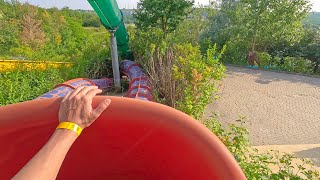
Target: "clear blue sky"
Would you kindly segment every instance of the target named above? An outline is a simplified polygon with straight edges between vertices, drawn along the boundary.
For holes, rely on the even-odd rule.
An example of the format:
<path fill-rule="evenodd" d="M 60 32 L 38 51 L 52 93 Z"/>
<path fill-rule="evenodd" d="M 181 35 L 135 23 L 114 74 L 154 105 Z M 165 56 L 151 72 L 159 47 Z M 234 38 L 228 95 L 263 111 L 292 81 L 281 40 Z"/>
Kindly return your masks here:
<path fill-rule="evenodd" d="M 57 7 L 59 8 L 66 7 L 66 6 L 71 8 L 72 9 L 91 9 L 90 5 L 89 4 L 86 0 L 18 0 L 21 2 L 29 2 L 30 4 L 37 5 L 47 8 L 52 7 Z M 120 8 L 135 8 L 137 3 L 140 0 L 118 0 L 118 5 L 119 3 Z M 320 0 L 311 0 L 309 1 L 313 3 L 313 11 L 315 11 L 320 12 Z M 203 4 L 208 4 L 209 0 L 195 0 L 197 4 L 198 3 Z"/>

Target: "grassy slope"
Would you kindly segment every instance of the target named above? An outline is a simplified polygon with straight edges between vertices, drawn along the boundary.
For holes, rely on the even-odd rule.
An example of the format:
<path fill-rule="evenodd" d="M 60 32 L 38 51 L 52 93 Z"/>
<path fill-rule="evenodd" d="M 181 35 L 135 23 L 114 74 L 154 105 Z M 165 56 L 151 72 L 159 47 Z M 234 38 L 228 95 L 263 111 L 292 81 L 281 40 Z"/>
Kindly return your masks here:
<path fill-rule="evenodd" d="M 310 13 L 308 17 L 307 16 L 306 21 L 315 26 L 316 26 L 320 27 L 320 12 L 312 12 L 314 13 Z"/>

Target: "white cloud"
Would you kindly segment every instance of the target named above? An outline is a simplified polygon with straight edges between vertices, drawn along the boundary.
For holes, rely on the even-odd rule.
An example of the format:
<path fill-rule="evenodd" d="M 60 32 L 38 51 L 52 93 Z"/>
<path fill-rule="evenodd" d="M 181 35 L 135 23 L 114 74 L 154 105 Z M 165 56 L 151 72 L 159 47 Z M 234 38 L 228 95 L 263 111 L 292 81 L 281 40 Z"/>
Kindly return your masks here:
<path fill-rule="evenodd" d="M 318 0 L 310 0 L 311 3 L 313 3 L 313 11 L 315 11 L 320 12 L 320 1 Z"/>

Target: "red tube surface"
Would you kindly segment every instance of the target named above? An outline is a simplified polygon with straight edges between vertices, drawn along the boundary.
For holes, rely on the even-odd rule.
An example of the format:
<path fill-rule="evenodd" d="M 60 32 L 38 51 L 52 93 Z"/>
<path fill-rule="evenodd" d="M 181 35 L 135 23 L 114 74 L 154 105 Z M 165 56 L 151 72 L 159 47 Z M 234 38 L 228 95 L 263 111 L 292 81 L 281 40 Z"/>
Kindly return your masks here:
<path fill-rule="evenodd" d="M 121 62 L 121 66 L 122 72 L 128 76 L 130 82 L 129 85 L 129 89 L 127 93 L 126 97 L 133 98 L 150 101 L 153 101 L 151 85 L 148 78 L 144 72 L 143 71 L 140 65 L 132 61 L 128 60 L 125 60 Z"/>
<path fill-rule="evenodd" d="M 228 150 L 214 134 L 198 122 L 187 115 L 174 109 L 160 104 L 132 99 L 125 98 L 107 97 L 112 100 L 112 104 L 90 128 L 84 130 L 70 150 L 58 175 L 58 179 L 157 179 L 197 179 L 201 180 L 224 179 L 232 179 L 241 180 L 245 178 L 239 166 Z M 48 140 L 58 124 L 58 111 L 61 99 L 47 99 L 43 100 L 37 100 L 6 106 L 0 108 L 0 179 L 9 179 L 23 167 L 40 149 Z M 106 97 L 98 97 L 94 99 L 93 105 L 94 107 Z"/>
<path fill-rule="evenodd" d="M 84 78 L 77 78 L 79 79 L 74 79 L 66 82 L 62 84 L 57 85 L 56 88 L 49 92 L 37 98 L 38 99 L 47 99 L 52 98 L 63 97 L 67 95 L 67 93 L 68 93 L 79 87 L 86 86 L 97 86 L 101 89 L 105 89 L 107 90 L 111 89 L 113 84 L 113 80 L 108 78 L 99 79 L 91 80 Z"/>

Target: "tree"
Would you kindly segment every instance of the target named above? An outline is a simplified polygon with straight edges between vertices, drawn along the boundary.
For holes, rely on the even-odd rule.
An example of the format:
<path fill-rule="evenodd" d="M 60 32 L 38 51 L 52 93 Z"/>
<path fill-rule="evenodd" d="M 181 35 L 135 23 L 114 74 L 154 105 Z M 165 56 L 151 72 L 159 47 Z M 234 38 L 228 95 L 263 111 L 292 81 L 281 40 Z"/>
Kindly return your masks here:
<path fill-rule="evenodd" d="M 212 7 L 214 6 L 209 5 L 207 6 L 200 6 L 196 8 L 194 8 L 193 12 L 188 15 L 188 18 L 181 22 L 177 28 L 172 36 L 176 39 L 177 43 L 190 43 L 193 45 L 204 44 L 204 42 L 201 42 L 201 37 L 202 35 L 206 30 L 210 24 L 211 23 L 209 17 L 216 13 L 218 11 Z M 209 48 L 203 46 L 202 52 L 206 53 L 204 52 Z"/>
<path fill-rule="evenodd" d="M 307 15 L 310 9 L 309 0 L 295 0 L 297 1 L 287 0 L 274 1 L 266 0 L 244 0 L 240 2 L 240 9 L 244 10 L 243 17 L 242 16 L 243 21 L 242 22 L 246 24 L 248 28 L 248 38 L 251 39 L 251 49 L 255 50 L 256 46 L 259 46 L 260 50 L 265 50 L 273 44 L 277 42 L 286 42 L 291 44 L 300 40 L 302 36 L 303 28 L 303 21 Z"/>
<path fill-rule="evenodd" d="M 30 5 L 26 5 L 28 10 L 28 12 L 24 15 L 23 15 L 21 23 L 22 27 L 21 39 L 22 43 L 28 45 L 32 48 L 36 48 L 43 45 L 46 39 L 45 38 L 45 34 L 41 28 L 42 21 L 37 19 L 37 13 L 38 13 L 36 8 Z"/>
<path fill-rule="evenodd" d="M 134 14 L 134 18 L 136 19 L 136 24 L 138 28 L 143 29 L 154 27 L 162 29 L 163 33 L 166 38 L 168 33 L 174 31 L 182 20 L 184 20 L 191 11 L 195 0 L 160 0 L 162 1 L 156 0 L 141 0 L 138 4 L 137 9 Z"/>
<path fill-rule="evenodd" d="M 7 55 L 12 47 L 15 47 L 19 45 L 18 35 L 20 34 L 19 29 L 18 13 L 20 9 L 19 6 L 21 5 L 18 3 L 11 3 L 4 0 L 0 0 L 0 51 L 1 55 L 0 56 Z"/>
<path fill-rule="evenodd" d="M 320 42 L 316 43 L 309 44 L 308 46 L 307 46 L 305 51 L 304 51 L 306 55 L 304 56 L 308 59 L 311 60 L 314 64 L 313 73 L 317 73 L 319 69 L 320 63 Z"/>
<path fill-rule="evenodd" d="M 299 41 L 302 37 L 304 29 L 303 28 L 303 21 L 310 10 L 310 5 L 308 0 L 278 0 L 280 1 L 272 0 L 242 0 L 238 1 L 234 0 L 222 0 L 219 13 L 212 18 L 213 23 L 209 34 L 214 34 L 213 42 L 225 41 L 220 44 L 229 44 L 228 52 L 232 51 L 231 47 L 247 46 L 243 49 L 254 51 L 266 51 L 279 43 L 292 44 Z M 241 52 L 241 56 L 245 55 L 247 52 Z M 237 52 L 240 53 L 238 48 Z"/>
<path fill-rule="evenodd" d="M 313 73 L 317 74 L 320 64 L 320 29 L 311 28 L 307 28 L 306 27 L 304 36 L 302 40 L 298 43 L 293 46 L 289 47 L 288 50 L 287 56 L 296 56 L 305 58 L 313 62 Z"/>

